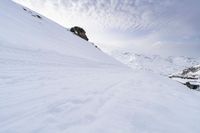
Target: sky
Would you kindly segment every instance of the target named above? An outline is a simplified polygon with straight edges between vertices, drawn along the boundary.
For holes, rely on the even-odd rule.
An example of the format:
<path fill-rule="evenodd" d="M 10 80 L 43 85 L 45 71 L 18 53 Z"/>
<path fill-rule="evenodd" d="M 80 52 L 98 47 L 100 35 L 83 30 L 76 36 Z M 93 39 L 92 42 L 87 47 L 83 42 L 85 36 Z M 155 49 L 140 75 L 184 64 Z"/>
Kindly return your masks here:
<path fill-rule="evenodd" d="M 90 40 L 104 50 L 109 52 L 117 50 L 124 50 L 141 53 L 160 54 L 191 56 L 196 56 L 200 57 L 200 11 L 199 4 L 200 6 L 200 0 L 13 0 L 55 21 L 65 27 L 69 28 L 73 26 L 79 26 L 85 29 Z"/>

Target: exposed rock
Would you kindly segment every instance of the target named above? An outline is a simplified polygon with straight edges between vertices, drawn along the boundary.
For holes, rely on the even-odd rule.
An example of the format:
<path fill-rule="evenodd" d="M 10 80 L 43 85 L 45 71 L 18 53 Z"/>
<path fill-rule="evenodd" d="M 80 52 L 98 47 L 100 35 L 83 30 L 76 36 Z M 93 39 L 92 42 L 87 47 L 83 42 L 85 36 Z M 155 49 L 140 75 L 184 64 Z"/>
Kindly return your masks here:
<path fill-rule="evenodd" d="M 191 67 L 190 67 L 179 72 L 171 75 L 169 77 L 175 80 L 180 82 L 185 85 L 191 89 L 199 90 L 200 84 L 200 65 L 195 66 Z"/>
<path fill-rule="evenodd" d="M 36 14 L 29 10 L 25 8 L 22 9 L 27 12 L 33 16 L 34 17 L 39 18 L 37 19 L 42 19 L 42 17 L 40 15 Z"/>
<path fill-rule="evenodd" d="M 171 75 L 170 74 L 170 78 L 175 78 L 190 79 L 196 79 L 194 80 L 200 79 L 200 65 L 195 66 L 191 67 L 190 67 L 181 71 L 177 73 L 175 73 Z"/>
<path fill-rule="evenodd" d="M 39 15 L 31 15 L 34 17 L 38 17 L 36 18 L 41 19 L 43 18 Z"/>
<path fill-rule="evenodd" d="M 194 84 L 189 83 L 191 82 L 187 82 L 183 85 L 185 85 L 191 89 L 195 89 L 195 90 L 199 88 L 200 86 L 200 85 Z"/>
<path fill-rule="evenodd" d="M 69 30 L 78 36 L 82 38 L 87 41 L 89 40 L 87 36 L 86 37 L 86 33 L 84 29 L 80 27 L 77 26 L 73 27 Z"/>

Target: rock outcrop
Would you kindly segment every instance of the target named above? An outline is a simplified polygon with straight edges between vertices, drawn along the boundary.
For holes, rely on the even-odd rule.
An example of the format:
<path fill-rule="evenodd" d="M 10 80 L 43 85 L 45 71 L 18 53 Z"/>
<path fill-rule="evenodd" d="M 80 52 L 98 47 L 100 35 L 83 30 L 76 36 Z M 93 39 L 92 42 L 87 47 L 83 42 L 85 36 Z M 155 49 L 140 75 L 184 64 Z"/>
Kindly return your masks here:
<path fill-rule="evenodd" d="M 87 41 L 89 40 L 87 36 L 86 37 L 86 33 L 84 29 L 80 27 L 76 26 L 73 27 L 69 30 L 72 32 L 83 39 Z"/>
<path fill-rule="evenodd" d="M 200 65 L 198 65 L 196 66 L 190 67 L 179 72 L 171 75 L 169 77 L 180 82 L 185 85 L 191 89 L 199 90 L 200 84 Z"/>
<path fill-rule="evenodd" d="M 189 82 L 187 82 L 183 84 L 185 85 L 191 89 L 194 89 L 195 90 L 199 88 L 200 86 L 200 85 L 196 84 L 193 84 Z"/>

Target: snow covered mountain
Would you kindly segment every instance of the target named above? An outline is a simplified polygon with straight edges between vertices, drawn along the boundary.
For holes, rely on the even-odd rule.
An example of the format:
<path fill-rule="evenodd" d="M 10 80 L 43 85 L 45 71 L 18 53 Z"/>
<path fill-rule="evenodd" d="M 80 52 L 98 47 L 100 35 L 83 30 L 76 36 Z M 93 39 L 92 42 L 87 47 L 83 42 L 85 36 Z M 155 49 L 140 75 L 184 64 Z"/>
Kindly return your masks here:
<path fill-rule="evenodd" d="M 182 71 L 178 73 L 173 74 L 170 76 L 175 77 L 180 77 L 190 79 L 199 79 L 200 77 L 200 65 L 199 65 L 185 69 Z"/>
<path fill-rule="evenodd" d="M 123 63 L 128 65 L 130 67 L 137 70 L 143 70 L 152 72 L 158 74 L 166 76 L 172 75 L 171 74 L 184 69 L 190 67 L 200 64 L 200 58 L 195 58 L 180 56 L 170 56 L 152 55 L 138 54 L 133 52 L 115 51 L 110 54 L 113 56 L 117 59 Z"/>
<path fill-rule="evenodd" d="M 196 66 L 190 67 L 186 69 L 184 69 L 184 70 L 177 73 L 171 74 L 170 77 L 171 78 L 180 82 L 186 85 L 192 89 L 199 89 L 200 83 L 200 65 L 198 65 Z"/>
<path fill-rule="evenodd" d="M 175 80 L 189 87 L 190 88 L 199 88 L 200 84 L 199 79 L 200 76 L 199 71 L 200 58 L 195 58 L 180 56 L 169 56 L 169 57 L 158 55 L 148 55 L 125 52 L 115 51 L 111 53 L 114 57 L 123 63 L 127 65 L 135 70 L 141 70 L 153 72 L 153 73 L 165 76 Z"/>
<path fill-rule="evenodd" d="M 44 17 L 28 9 L 16 4 L 9 0 L 0 0 L 0 87 L 0 133 L 92 133 L 156 133 L 161 133 L 166 132 L 175 133 L 179 132 L 184 133 L 192 132 L 193 133 L 200 133 L 199 123 L 200 119 L 200 105 L 199 107 L 200 94 L 194 91 L 189 90 L 184 86 L 176 82 L 164 77 L 141 70 L 132 70 L 96 48 L 90 43 L 74 35 L 66 29 Z"/>

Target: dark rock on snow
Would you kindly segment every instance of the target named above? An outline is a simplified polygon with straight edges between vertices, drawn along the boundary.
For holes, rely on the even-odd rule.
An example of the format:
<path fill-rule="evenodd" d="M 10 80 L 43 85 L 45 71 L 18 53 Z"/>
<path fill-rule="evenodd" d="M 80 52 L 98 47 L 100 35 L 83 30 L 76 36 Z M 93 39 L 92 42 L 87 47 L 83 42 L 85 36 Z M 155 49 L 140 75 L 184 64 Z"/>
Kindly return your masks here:
<path fill-rule="evenodd" d="M 190 67 L 183 70 L 177 73 L 175 73 L 169 76 L 171 78 L 180 82 L 188 87 L 188 88 L 198 90 L 200 91 L 200 65 L 198 65 L 196 66 Z"/>
<path fill-rule="evenodd" d="M 80 27 L 77 26 L 73 27 L 69 30 L 78 36 L 82 38 L 87 41 L 89 40 L 87 36 L 86 37 L 86 33 L 84 29 Z"/>
<path fill-rule="evenodd" d="M 183 85 L 185 85 L 191 89 L 195 89 L 195 90 L 199 88 L 199 85 L 195 84 L 191 84 L 190 82 L 187 82 Z"/>

